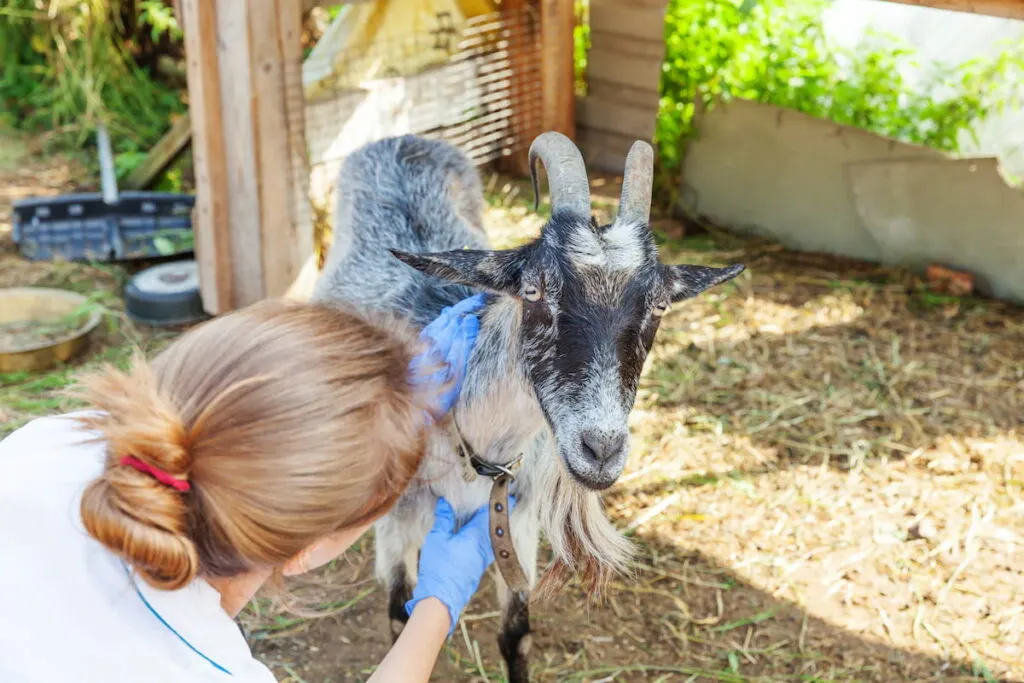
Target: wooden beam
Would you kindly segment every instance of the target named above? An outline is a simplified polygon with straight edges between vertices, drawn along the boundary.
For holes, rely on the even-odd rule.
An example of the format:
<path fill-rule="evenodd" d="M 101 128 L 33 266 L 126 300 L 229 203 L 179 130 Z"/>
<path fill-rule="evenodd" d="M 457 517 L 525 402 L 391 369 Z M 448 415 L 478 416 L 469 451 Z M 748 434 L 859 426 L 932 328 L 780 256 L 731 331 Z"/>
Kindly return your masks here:
<path fill-rule="evenodd" d="M 1020 20 L 1024 20 L 1024 0 L 886 0 L 889 2 L 946 10 Z"/>
<path fill-rule="evenodd" d="M 224 135 L 229 184 L 227 197 L 229 209 L 227 228 L 230 235 L 235 296 L 232 307 L 240 309 L 265 297 L 263 282 L 260 198 L 260 182 L 258 162 L 259 144 L 256 116 L 257 103 L 254 89 L 252 42 L 249 23 L 268 11 L 267 0 L 212 0 L 217 7 L 218 21 L 218 65 L 221 77 L 221 104 L 224 121 Z"/>
<path fill-rule="evenodd" d="M 230 309 L 235 298 L 232 271 L 232 260 L 227 223 L 228 209 L 227 205 L 228 183 L 220 93 L 220 78 L 217 55 L 217 21 L 215 4 L 209 0 L 178 0 L 177 9 L 186 49 L 187 79 L 193 140 L 193 160 L 196 188 L 196 199 L 193 213 L 194 247 L 199 273 L 201 295 L 205 310 L 213 315 Z"/>
<path fill-rule="evenodd" d="M 543 88 L 542 131 L 556 131 L 575 138 L 575 89 L 574 44 L 575 13 L 573 0 L 541 0 L 541 69 Z"/>
<path fill-rule="evenodd" d="M 183 151 L 191 139 L 191 119 L 188 113 L 174 120 L 170 129 L 149 152 L 141 164 L 132 171 L 122 183 L 123 189 L 136 190 L 145 189 Z"/>

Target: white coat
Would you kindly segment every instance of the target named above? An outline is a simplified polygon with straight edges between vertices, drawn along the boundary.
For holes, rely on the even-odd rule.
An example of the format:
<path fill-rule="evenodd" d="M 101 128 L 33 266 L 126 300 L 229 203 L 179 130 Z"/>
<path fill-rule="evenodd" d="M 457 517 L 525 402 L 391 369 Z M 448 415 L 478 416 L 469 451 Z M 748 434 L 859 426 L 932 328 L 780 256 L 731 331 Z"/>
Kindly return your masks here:
<path fill-rule="evenodd" d="M 0 442 L 0 681 L 27 683 L 229 683 L 270 683 L 276 680 L 265 666 L 254 659 L 238 626 L 220 606 L 220 594 L 203 579 L 177 591 L 159 591 L 131 578 L 124 562 L 86 534 L 78 511 L 81 493 L 87 483 L 102 472 L 104 457 L 103 443 L 82 444 L 85 433 L 72 421 L 63 416 L 35 420 Z"/>

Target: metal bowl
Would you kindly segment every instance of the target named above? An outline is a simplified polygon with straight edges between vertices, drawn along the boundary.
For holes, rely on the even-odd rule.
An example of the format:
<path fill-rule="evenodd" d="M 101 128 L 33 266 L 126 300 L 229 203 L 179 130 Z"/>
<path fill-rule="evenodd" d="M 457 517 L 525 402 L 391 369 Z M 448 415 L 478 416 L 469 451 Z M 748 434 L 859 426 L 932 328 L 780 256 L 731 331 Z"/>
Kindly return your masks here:
<path fill-rule="evenodd" d="M 82 350 L 90 335 L 102 319 L 102 311 L 93 309 L 89 314 L 85 322 L 77 328 L 54 338 L 27 343 L 22 346 L 0 353 L 0 373 L 43 370 L 61 362 L 66 362 Z M 80 294 L 58 289 L 28 287 L 0 289 L 0 333 L 4 324 L 25 321 L 45 321 L 73 314 L 88 303 L 88 299 Z"/>

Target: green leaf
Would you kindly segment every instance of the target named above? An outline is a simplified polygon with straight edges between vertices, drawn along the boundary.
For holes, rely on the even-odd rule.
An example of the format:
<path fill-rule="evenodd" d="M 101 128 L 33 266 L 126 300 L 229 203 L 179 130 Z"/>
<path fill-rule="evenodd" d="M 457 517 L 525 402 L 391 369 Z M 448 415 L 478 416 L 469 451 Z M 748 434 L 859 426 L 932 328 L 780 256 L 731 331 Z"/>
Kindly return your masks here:
<path fill-rule="evenodd" d="M 660 194 L 677 188 L 687 141 L 693 134 L 693 103 L 699 99 L 709 106 L 717 98 L 739 97 L 790 108 L 913 144 L 921 144 L 956 153 L 962 140 L 975 135 L 978 122 L 1009 106 L 1020 106 L 1024 92 L 1016 86 L 1024 72 L 1024 44 L 1007 43 L 1005 52 L 993 57 L 978 58 L 955 67 L 919 62 L 914 51 L 890 35 L 871 30 L 855 50 L 836 49 L 826 40 L 822 18 L 828 0 L 710 0 L 706 2 L 670 0 L 665 15 L 665 48 L 655 140 L 660 157 L 656 186 Z M 921 81 L 913 90 L 901 71 L 903 67 L 916 71 Z"/>
<path fill-rule="evenodd" d="M 153 244 L 160 255 L 165 256 L 173 255 L 177 250 L 172 241 L 165 237 L 158 236 L 153 239 Z"/>

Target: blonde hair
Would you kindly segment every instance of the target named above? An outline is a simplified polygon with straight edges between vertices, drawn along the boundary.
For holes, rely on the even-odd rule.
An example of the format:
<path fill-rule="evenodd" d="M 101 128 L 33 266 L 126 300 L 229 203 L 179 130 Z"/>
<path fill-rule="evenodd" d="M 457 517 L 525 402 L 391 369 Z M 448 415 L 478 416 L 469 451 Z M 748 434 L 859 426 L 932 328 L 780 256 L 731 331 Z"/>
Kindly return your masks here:
<path fill-rule="evenodd" d="M 231 577 L 254 569 L 277 568 L 313 542 L 333 532 L 365 523 L 389 510 L 418 469 L 425 447 L 425 414 L 432 399 L 412 386 L 407 369 L 416 350 L 410 333 L 396 323 L 372 322 L 350 311 L 280 299 L 266 301 L 201 324 L 173 342 L 149 364 L 138 355 L 128 373 L 109 368 L 82 380 L 78 394 L 98 410 L 80 419 L 106 442 L 107 457 L 103 474 L 88 485 L 81 502 L 81 516 L 88 533 L 128 563 L 150 585 L 164 589 L 178 589 L 197 577 Z M 189 491 L 179 491 L 138 469 L 121 463 L 130 456 L 189 483 Z"/>

